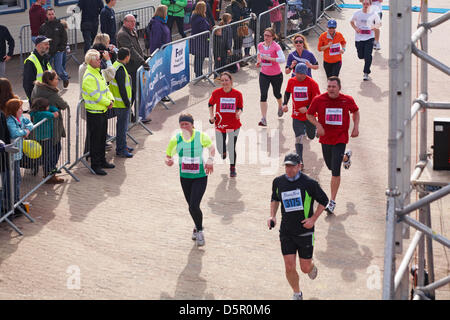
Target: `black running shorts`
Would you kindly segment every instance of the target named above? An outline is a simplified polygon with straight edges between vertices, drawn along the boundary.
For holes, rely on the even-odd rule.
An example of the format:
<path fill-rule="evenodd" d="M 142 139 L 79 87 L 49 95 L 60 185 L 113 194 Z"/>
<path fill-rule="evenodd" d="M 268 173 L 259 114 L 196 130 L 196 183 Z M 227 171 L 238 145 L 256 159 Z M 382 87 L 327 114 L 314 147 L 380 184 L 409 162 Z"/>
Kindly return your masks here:
<path fill-rule="evenodd" d="M 313 254 L 314 242 L 314 234 L 307 235 L 303 236 L 298 236 L 284 235 L 280 234 L 280 239 L 282 255 L 286 255 L 295 254 L 298 252 L 300 258 L 305 259 L 312 259 Z"/>
<path fill-rule="evenodd" d="M 326 164 L 328 168 L 328 169 L 332 171 L 332 176 L 336 177 L 340 176 L 341 166 L 341 165 L 343 158 L 345 152 L 346 144 L 342 143 L 334 145 L 332 145 L 322 144 L 322 153 Z"/>

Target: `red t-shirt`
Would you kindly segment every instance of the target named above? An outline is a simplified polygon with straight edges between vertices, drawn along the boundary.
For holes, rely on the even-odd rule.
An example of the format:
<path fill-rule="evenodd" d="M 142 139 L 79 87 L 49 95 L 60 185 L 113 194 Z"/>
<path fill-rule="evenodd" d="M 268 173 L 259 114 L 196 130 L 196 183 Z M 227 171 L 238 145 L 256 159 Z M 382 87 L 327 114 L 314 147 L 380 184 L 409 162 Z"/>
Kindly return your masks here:
<path fill-rule="evenodd" d="M 240 120 L 236 118 L 236 113 L 239 109 L 243 109 L 243 102 L 242 93 L 234 88 L 228 93 L 223 90 L 223 88 L 220 88 L 213 91 L 211 97 L 209 101 L 209 105 L 216 106 L 215 113 L 216 111 L 216 119 L 215 126 L 217 131 L 224 132 L 228 130 L 235 130 L 240 128 L 241 124 Z"/>
<path fill-rule="evenodd" d="M 292 118 L 302 121 L 307 121 L 306 114 L 299 111 L 300 108 L 310 106 L 311 103 L 314 97 L 320 94 L 320 90 L 318 85 L 313 79 L 308 76 L 307 75 L 304 81 L 298 81 L 295 76 L 288 80 L 287 87 L 285 91 L 292 94 L 293 105 Z"/>
<path fill-rule="evenodd" d="M 349 134 L 350 114 L 358 111 L 359 109 L 352 97 L 348 95 L 341 94 L 335 99 L 331 99 L 326 92 L 314 98 L 306 114 L 314 115 L 317 113 L 318 117 L 318 121 L 323 127 L 325 131 L 325 134 L 319 138 L 319 142 L 323 144 L 335 145 L 341 143 L 347 144 L 349 139 Z"/>

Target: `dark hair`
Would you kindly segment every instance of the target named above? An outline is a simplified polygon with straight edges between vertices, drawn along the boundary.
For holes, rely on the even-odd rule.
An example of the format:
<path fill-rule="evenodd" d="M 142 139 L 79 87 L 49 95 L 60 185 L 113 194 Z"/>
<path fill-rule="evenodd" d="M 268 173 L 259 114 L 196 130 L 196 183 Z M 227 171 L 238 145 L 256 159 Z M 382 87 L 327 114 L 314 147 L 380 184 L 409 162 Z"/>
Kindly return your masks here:
<path fill-rule="evenodd" d="M 56 70 L 45 70 L 42 77 L 42 83 L 44 83 L 48 85 L 50 85 L 50 81 L 53 81 L 57 75 L 58 74 L 54 71 Z"/>
<path fill-rule="evenodd" d="M 16 116 L 17 112 L 19 109 L 23 104 L 22 100 L 14 98 L 15 99 L 11 99 L 6 102 L 4 112 L 6 117 L 11 116 Z"/>
<path fill-rule="evenodd" d="M 337 82 L 340 89 L 341 89 L 341 81 L 339 77 L 335 76 L 332 76 L 328 78 L 327 81 L 335 81 Z"/>
<path fill-rule="evenodd" d="M 5 78 L 0 78 L 0 110 L 4 111 L 6 104 L 7 101 L 11 99 L 17 98 L 18 100 L 18 97 L 13 93 L 11 84 L 9 80 Z"/>
<path fill-rule="evenodd" d="M 117 55 L 118 59 L 119 60 L 123 60 L 128 56 L 130 55 L 130 50 L 128 48 L 124 47 L 123 47 L 121 48 L 120 48 Z"/>
<path fill-rule="evenodd" d="M 193 116 L 191 114 L 187 113 L 184 113 L 180 114 L 179 118 L 179 122 L 188 121 L 186 122 L 191 122 L 193 125 L 194 121 Z"/>
<path fill-rule="evenodd" d="M 32 103 L 31 110 L 32 111 L 36 112 L 37 111 L 46 111 L 49 106 L 49 102 L 48 99 L 42 97 L 40 98 L 35 98 Z"/>
<path fill-rule="evenodd" d="M 48 7 L 46 10 L 46 12 L 50 11 L 54 11 L 56 10 L 52 7 Z"/>

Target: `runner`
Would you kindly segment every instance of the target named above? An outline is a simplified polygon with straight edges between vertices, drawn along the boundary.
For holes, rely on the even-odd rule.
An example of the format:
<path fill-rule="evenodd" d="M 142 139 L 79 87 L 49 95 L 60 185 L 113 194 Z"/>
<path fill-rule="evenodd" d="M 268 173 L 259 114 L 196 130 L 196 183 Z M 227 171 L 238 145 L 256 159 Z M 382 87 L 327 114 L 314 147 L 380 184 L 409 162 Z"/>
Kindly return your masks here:
<path fill-rule="evenodd" d="M 295 77 L 290 79 L 289 80 L 285 92 L 283 106 L 283 111 L 288 112 L 288 104 L 291 94 L 293 95 L 293 106 L 292 110 L 293 126 L 295 137 L 295 146 L 297 154 L 300 156 L 301 165 L 301 169 L 303 172 L 303 140 L 306 133 L 311 140 L 315 138 L 316 128 L 306 119 L 306 112 L 314 97 L 320 94 L 319 85 L 311 78 L 307 74 L 308 68 L 306 64 L 302 63 L 298 63 L 295 68 Z"/>
<path fill-rule="evenodd" d="M 329 214 L 333 214 L 337 202 L 335 202 L 341 179 L 340 176 L 341 162 L 343 162 L 345 169 L 349 169 L 351 162 L 350 158 L 352 154 L 351 150 L 345 151 L 349 138 L 348 132 L 350 124 L 350 113 L 352 113 L 353 123 L 353 129 L 351 135 L 354 138 L 359 135 L 359 122 L 360 120 L 359 109 L 354 100 L 351 96 L 340 93 L 341 87 L 341 83 L 339 78 L 333 76 L 328 79 L 327 92 L 315 97 L 310 107 L 307 112 L 307 119 L 316 126 L 319 141 L 322 145 L 322 153 L 326 164 L 328 168 L 332 172 L 331 185 L 331 198 L 326 209 Z M 318 116 L 316 121 L 316 112 Z"/>
<path fill-rule="evenodd" d="M 181 114 L 179 118 L 179 123 L 181 132 L 172 137 L 167 148 L 165 162 L 168 166 L 172 166 L 174 162 L 172 157 L 177 153 L 179 157 L 180 177 L 181 185 L 187 202 L 189 206 L 189 211 L 195 224 L 192 236 L 192 239 L 196 241 L 197 246 L 203 246 L 205 242 L 203 231 L 203 215 L 200 207 L 200 203 L 207 186 L 207 176 L 213 172 L 213 166 L 215 150 L 210 137 L 204 133 L 194 129 L 194 120 L 191 114 Z M 204 147 L 209 149 L 209 158 L 205 164 L 202 156 Z"/>
<path fill-rule="evenodd" d="M 261 126 L 267 126 L 267 119 L 266 121 L 268 107 L 267 100 L 268 91 L 270 84 L 272 84 L 273 92 L 278 104 L 278 115 L 280 118 L 283 114 L 282 107 L 282 99 L 281 88 L 283 80 L 283 76 L 279 64 L 286 61 L 285 56 L 281 48 L 274 40 L 276 40 L 276 36 L 275 31 L 271 28 L 266 28 L 264 32 L 264 41 L 258 44 L 257 61 L 256 66 L 261 68 L 259 79 L 260 90 L 261 94 L 260 103 L 262 118 L 258 125 Z"/>
<path fill-rule="evenodd" d="M 324 60 L 323 64 L 327 77 L 328 78 L 332 76 L 338 76 L 342 65 L 342 55 L 345 51 L 346 47 L 346 42 L 342 34 L 336 31 L 337 25 L 337 21 L 332 19 L 328 21 L 328 31 L 322 33 L 319 38 L 318 47 L 318 51 L 324 51 L 323 61 Z"/>
<path fill-rule="evenodd" d="M 237 174 L 235 166 L 236 162 L 236 144 L 241 125 L 240 116 L 243 111 L 243 102 L 242 93 L 232 87 L 233 83 L 232 75 L 228 72 L 223 72 L 220 77 L 222 88 L 214 90 L 209 101 L 210 123 L 215 123 L 216 133 L 216 143 L 218 152 L 220 153 L 223 159 L 226 159 L 227 149 L 230 154 L 229 156 L 230 162 L 230 177 L 236 177 Z M 213 110 L 214 104 L 216 107 L 215 111 Z M 226 142 L 228 137 L 228 143 Z"/>
<path fill-rule="evenodd" d="M 286 74 L 288 74 L 295 69 L 296 64 L 301 62 L 305 63 L 308 68 L 307 73 L 308 77 L 312 77 L 311 69 L 316 70 L 319 68 L 318 62 L 315 57 L 313 53 L 309 51 L 309 47 L 307 42 L 306 37 L 300 34 L 298 34 L 293 37 L 293 39 L 296 50 L 292 52 L 288 55 L 285 71 Z M 294 77 L 296 73 L 292 72 L 292 77 Z"/>
<path fill-rule="evenodd" d="M 317 277 L 318 271 L 312 259 L 314 247 L 314 225 L 328 202 L 328 197 L 322 189 L 318 182 L 301 173 L 300 168 L 301 161 L 299 155 L 292 153 L 285 156 L 284 162 L 286 174 L 279 176 L 273 180 L 270 213 L 270 217 L 267 221 L 268 228 L 270 229 L 276 226 L 276 215 L 280 202 L 282 216 L 280 228 L 280 237 L 281 249 L 284 260 L 286 277 L 290 285 L 294 292 L 293 296 L 293 300 L 303 300 L 303 295 L 300 290 L 299 281 L 299 276 L 296 269 L 296 256 L 298 252 L 301 271 L 309 276 L 312 280 Z M 319 203 L 314 212 L 314 201 Z"/>
<path fill-rule="evenodd" d="M 355 12 L 352 17 L 350 24 L 355 29 L 355 44 L 358 54 L 358 59 L 364 59 L 365 63 L 363 73 L 364 71 L 363 80 L 367 81 L 372 79 L 368 76 L 371 72 L 370 68 L 372 63 L 372 53 L 374 45 L 374 40 L 375 36 L 374 29 L 380 28 L 381 24 L 381 21 L 378 15 L 373 12 L 370 8 L 373 0 L 362 0 L 363 8 Z"/>

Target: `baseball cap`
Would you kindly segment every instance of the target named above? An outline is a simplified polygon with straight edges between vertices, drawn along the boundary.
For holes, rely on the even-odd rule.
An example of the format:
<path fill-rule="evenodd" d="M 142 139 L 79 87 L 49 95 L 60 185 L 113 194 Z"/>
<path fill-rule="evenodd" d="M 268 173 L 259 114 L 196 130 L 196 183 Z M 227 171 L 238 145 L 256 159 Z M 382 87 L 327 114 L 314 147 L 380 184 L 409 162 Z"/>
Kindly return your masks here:
<path fill-rule="evenodd" d="M 284 159 L 284 165 L 297 165 L 301 163 L 301 160 L 299 155 L 295 153 L 290 153 L 286 155 Z"/>
<path fill-rule="evenodd" d="M 298 63 L 295 67 L 295 73 L 303 74 L 307 74 L 308 68 L 305 63 Z"/>
<path fill-rule="evenodd" d="M 39 43 L 51 41 L 52 39 L 46 37 L 42 35 L 40 35 L 36 37 L 35 41 L 35 45 L 38 45 Z"/>
<path fill-rule="evenodd" d="M 327 26 L 329 27 L 327 28 L 335 28 L 337 27 L 337 23 L 336 20 L 332 19 L 331 18 L 328 22 Z"/>

